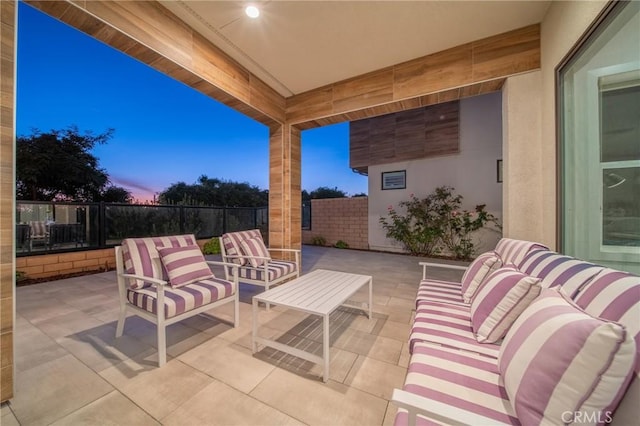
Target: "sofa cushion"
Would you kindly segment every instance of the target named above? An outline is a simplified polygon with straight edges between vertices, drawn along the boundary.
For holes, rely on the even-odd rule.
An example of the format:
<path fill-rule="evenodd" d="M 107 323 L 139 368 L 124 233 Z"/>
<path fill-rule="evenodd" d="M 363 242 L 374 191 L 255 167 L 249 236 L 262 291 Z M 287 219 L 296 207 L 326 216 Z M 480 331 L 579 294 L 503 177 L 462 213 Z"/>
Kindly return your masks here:
<path fill-rule="evenodd" d="M 463 301 L 461 290 L 461 284 L 454 282 L 444 281 L 429 279 L 423 279 L 419 285 L 416 300 L 416 308 L 420 301 L 427 300 L 439 302 L 468 305 Z"/>
<path fill-rule="evenodd" d="M 491 343 L 479 343 L 476 339 L 471 324 L 470 305 L 457 305 L 428 301 L 419 301 L 410 335 L 409 348 L 411 353 L 416 343 L 421 342 L 430 342 L 430 343 L 477 353 L 496 359 L 499 351 L 499 346 Z"/>
<path fill-rule="evenodd" d="M 161 261 L 167 273 L 171 287 L 176 288 L 199 281 L 206 279 L 215 278 L 206 262 L 204 257 L 199 247 L 194 245 L 193 246 L 177 247 L 162 247 L 158 249 Z"/>
<path fill-rule="evenodd" d="M 502 339 L 513 323 L 518 317 L 540 293 L 540 279 L 526 275 L 512 268 L 507 267 L 499 269 L 491 274 L 480 287 L 471 304 L 471 322 L 477 341 L 483 343 L 492 343 Z"/>
<path fill-rule="evenodd" d="M 272 260 L 266 264 L 267 272 L 269 281 L 274 281 L 297 270 L 297 265 L 295 262 L 278 260 Z M 264 271 L 265 265 L 255 268 L 248 266 L 239 268 L 239 277 L 252 280 L 261 281 L 265 281 L 265 273 Z"/>
<path fill-rule="evenodd" d="M 537 250 L 529 252 L 518 266 L 521 271 L 529 275 L 542 278 L 541 286 L 545 288 L 560 286 L 567 295 L 573 297 L 579 288 L 581 287 L 604 268 L 566 255 L 562 255 L 552 251 L 546 250 Z"/>
<path fill-rule="evenodd" d="M 527 253 L 535 250 L 548 249 L 547 247 L 541 244 L 529 241 L 507 238 L 503 238 L 498 241 L 495 250 L 502 260 L 503 264 L 519 264 Z"/>
<path fill-rule="evenodd" d="M 227 256 L 243 256 L 240 243 L 246 239 L 255 238 L 263 239 L 258 229 L 253 230 L 243 231 L 227 233 L 222 235 L 221 239 Z M 239 257 L 229 259 L 234 263 L 238 264 L 242 266 L 248 264 L 247 259 Z"/>
<path fill-rule="evenodd" d="M 621 388 L 627 381 L 635 358 L 635 343 L 624 327 L 616 323 L 593 317 L 571 302 L 567 296 L 553 289 L 544 289 L 539 298 L 530 305 L 516 321 L 506 336 L 500 350 L 498 365 L 510 401 L 520 421 L 524 424 L 552 424 L 569 423 L 566 413 L 579 413 L 590 416 L 602 415 L 604 409 L 610 406 Z"/>
<path fill-rule="evenodd" d="M 182 235 L 178 236 L 157 237 L 137 238 L 127 238 L 121 242 L 125 273 L 132 274 L 153 278 L 167 280 L 168 278 L 160 260 L 157 247 L 176 247 L 187 246 L 196 244 L 194 235 Z M 137 289 L 147 287 L 152 284 L 141 279 L 131 280 L 130 288 Z"/>
<path fill-rule="evenodd" d="M 262 265 L 266 262 L 271 259 L 270 254 L 263 241 L 261 238 L 250 238 L 245 240 L 241 241 L 240 246 L 242 254 L 251 257 L 248 259 L 250 266 L 257 267 Z"/>
<path fill-rule="evenodd" d="M 454 412 L 465 411 L 472 413 L 475 420 L 473 424 L 482 425 L 507 424 L 520 424 L 508 401 L 506 392 L 500 381 L 496 360 L 473 353 L 445 347 L 439 347 L 426 343 L 416 343 L 410 362 L 403 389 L 419 396 L 451 406 L 452 416 Z M 395 421 L 396 426 L 409 424 L 406 411 L 399 408 Z M 439 424 L 419 416 L 416 425 L 430 425 Z"/>
<path fill-rule="evenodd" d="M 498 255 L 492 251 L 479 255 L 469 266 L 465 272 L 461 280 L 461 290 L 463 299 L 465 303 L 470 303 L 483 281 L 489 274 L 502 266 L 502 261 Z"/>
<path fill-rule="evenodd" d="M 171 318 L 204 305 L 232 296 L 237 290 L 234 283 L 218 278 L 213 278 L 186 285 L 179 288 L 164 287 L 164 308 L 165 318 Z M 139 290 L 128 289 L 127 294 L 128 301 L 134 305 L 155 314 L 157 313 L 157 292 L 155 287 L 148 287 Z"/>

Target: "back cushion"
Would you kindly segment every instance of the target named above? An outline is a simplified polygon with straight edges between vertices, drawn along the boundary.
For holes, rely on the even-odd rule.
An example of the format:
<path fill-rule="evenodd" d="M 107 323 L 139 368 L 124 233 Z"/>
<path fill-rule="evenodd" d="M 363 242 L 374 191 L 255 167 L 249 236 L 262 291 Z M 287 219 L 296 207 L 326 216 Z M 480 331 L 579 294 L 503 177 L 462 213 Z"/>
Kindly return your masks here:
<path fill-rule="evenodd" d="M 526 254 L 533 250 L 547 249 L 547 247 L 538 243 L 529 241 L 506 238 L 502 238 L 496 245 L 495 252 L 501 257 L 503 264 L 514 264 L 518 265 L 522 260 Z"/>
<path fill-rule="evenodd" d="M 162 237 L 134 238 L 129 238 L 121 241 L 125 272 L 126 273 L 167 280 L 168 277 L 161 263 L 157 247 L 181 247 L 195 245 L 196 241 L 194 235 L 186 235 Z M 144 280 L 134 280 L 130 285 L 132 289 L 139 289 L 152 285 Z"/>
<path fill-rule="evenodd" d="M 597 276 L 580 291 L 575 298 L 575 303 L 589 314 L 620 323 L 626 326 L 628 332 L 634 339 L 636 343 L 636 359 L 634 368 L 635 372 L 635 387 L 640 379 L 640 276 L 607 268 L 600 272 Z M 636 399 L 629 408 L 635 409 L 637 418 L 638 403 Z M 618 397 L 622 398 L 622 392 Z"/>
<path fill-rule="evenodd" d="M 259 229 L 253 229 L 255 230 L 242 231 L 223 234 L 221 238 L 224 248 L 226 256 L 243 256 L 244 254 L 241 248 L 241 242 L 250 239 L 258 239 L 263 240 Z M 234 263 L 241 265 L 247 265 L 247 259 L 241 258 L 229 259 Z"/>
<path fill-rule="evenodd" d="M 252 238 L 241 241 L 241 250 L 243 254 L 250 257 L 249 262 L 252 267 L 258 267 L 263 265 L 271 259 L 270 254 L 268 250 L 264 244 L 262 239 Z"/>
<path fill-rule="evenodd" d="M 539 297 L 520 316 L 507 334 L 499 351 L 498 365 L 508 397 L 522 424 L 564 424 L 573 422 L 572 416 L 573 412 L 594 419 L 603 419 L 615 409 L 617 396 L 628 383 L 634 363 L 636 348 L 632 336 L 619 324 L 591 316 L 572 303 L 567 296 L 553 289 L 544 289 Z M 583 417 L 575 422 L 584 421 Z"/>
<path fill-rule="evenodd" d="M 489 275 L 476 294 L 471 303 L 471 317 L 472 327 L 477 340 L 481 343 L 494 343 L 503 338 L 513 323 L 518 317 L 540 293 L 539 278 L 531 277 L 511 267 L 506 267 L 497 270 Z"/>
<path fill-rule="evenodd" d="M 502 263 L 499 256 L 495 252 L 491 251 L 479 255 L 469 266 L 462 277 L 461 284 L 461 290 L 464 303 L 470 303 L 480 285 L 489 274 L 502 266 Z"/>
<path fill-rule="evenodd" d="M 572 298 L 581 287 L 603 269 L 602 267 L 580 260 L 548 250 L 535 250 L 528 253 L 518 266 L 521 271 L 529 275 L 538 277 L 542 279 L 541 285 L 546 288 L 561 286 L 563 291 Z"/>

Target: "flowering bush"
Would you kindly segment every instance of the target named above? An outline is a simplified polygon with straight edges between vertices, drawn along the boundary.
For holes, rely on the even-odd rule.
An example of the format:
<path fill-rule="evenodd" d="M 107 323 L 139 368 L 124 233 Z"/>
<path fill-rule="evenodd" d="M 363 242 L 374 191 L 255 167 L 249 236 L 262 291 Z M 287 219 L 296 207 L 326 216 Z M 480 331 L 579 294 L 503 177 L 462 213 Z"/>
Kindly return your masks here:
<path fill-rule="evenodd" d="M 399 242 L 412 254 L 428 256 L 444 254 L 449 254 L 458 259 L 470 259 L 475 253 L 475 246 L 471 238 L 471 233 L 491 223 L 499 227 L 497 217 L 485 211 L 486 205 L 478 205 L 473 212 L 459 209 L 463 196 L 453 194 L 454 188 L 443 186 L 437 188 L 424 199 L 418 199 L 414 194 L 410 194 L 410 200 L 402 202 L 398 205 L 406 210 L 406 214 L 400 214 L 393 207 L 389 206 L 388 218 L 380 217 L 380 223 L 386 232 L 386 236 Z"/>

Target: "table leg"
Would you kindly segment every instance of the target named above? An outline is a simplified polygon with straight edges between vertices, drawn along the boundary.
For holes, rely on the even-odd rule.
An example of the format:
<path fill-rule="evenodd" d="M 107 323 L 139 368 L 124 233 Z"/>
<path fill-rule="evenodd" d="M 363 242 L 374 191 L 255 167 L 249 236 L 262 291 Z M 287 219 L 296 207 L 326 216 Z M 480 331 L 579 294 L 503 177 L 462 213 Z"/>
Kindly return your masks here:
<path fill-rule="evenodd" d="M 258 323 L 258 313 L 259 315 L 257 299 L 252 299 L 252 353 L 255 354 L 258 349 L 258 345 L 256 339 L 257 339 Z"/>
<path fill-rule="evenodd" d="M 369 299 L 368 314 L 368 318 L 371 319 L 372 317 L 372 278 L 370 278 L 369 283 Z"/>
<path fill-rule="evenodd" d="M 323 359 L 324 363 L 323 378 L 323 382 L 327 382 L 329 379 L 330 350 L 329 316 L 329 314 L 323 316 Z"/>

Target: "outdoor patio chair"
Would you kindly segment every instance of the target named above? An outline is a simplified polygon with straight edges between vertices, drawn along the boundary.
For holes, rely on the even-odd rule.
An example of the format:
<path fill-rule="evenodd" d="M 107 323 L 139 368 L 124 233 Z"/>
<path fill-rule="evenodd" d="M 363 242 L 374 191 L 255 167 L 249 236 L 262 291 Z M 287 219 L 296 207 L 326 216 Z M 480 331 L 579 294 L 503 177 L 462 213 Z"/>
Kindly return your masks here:
<path fill-rule="evenodd" d="M 227 280 L 215 277 L 208 265 L 212 264 L 225 265 L 221 262 L 206 261 L 196 243 L 194 235 L 164 237 L 132 238 L 123 240 L 121 246 L 115 248 L 120 310 L 115 337 L 122 336 L 127 313 L 130 312 L 155 324 L 157 328 L 158 364 L 162 367 L 166 362 L 166 327 L 184 319 L 198 315 L 215 307 L 228 303 L 234 303 L 234 327 L 239 326 L 239 295 L 236 265 L 226 265 L 231 279 Z"/>
<path fill-rule="evenodd" d="M 226 265 L 235 264 L 239 266 L 239 280 L 244 283 L 261 286 L 267 290 L 272 286 L 300 276 L 300 250 L 294 249 L 266 248 L 259 229 L 254 230 L 235 232 L 223 234 L 220 238 L 220 243 L 222 259 Z M 271 257 L 271 252 L 294 255 L 295 260 L 276 260 Z M 230 279 L 231 269 L 227 266 L 224 271 Z"/>
<path fill-rule="evenodd" d="M 30 226 L 26 224 L 16 224 L 16 248 L 23 252 L 30 251 Z"/>
<path fill-rule="evenodd" d="M 34 248 L 33 247 L 34 243 L 41 243 L 47 246 L 49 239 L 49 232 L 47 224 L 43 221 L 29 221 L 30 231 L 30 249 Z"/>

